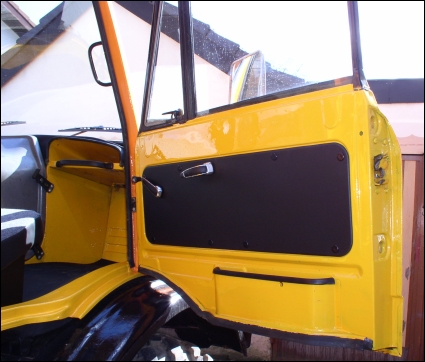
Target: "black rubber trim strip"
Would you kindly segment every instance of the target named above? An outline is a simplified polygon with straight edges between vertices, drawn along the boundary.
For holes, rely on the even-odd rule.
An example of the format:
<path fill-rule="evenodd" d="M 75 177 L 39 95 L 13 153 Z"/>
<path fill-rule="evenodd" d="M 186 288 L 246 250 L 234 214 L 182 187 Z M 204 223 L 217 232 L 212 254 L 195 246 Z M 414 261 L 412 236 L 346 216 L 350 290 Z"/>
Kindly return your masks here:
<path fill-rule="evenodd" d="M 281 99 L 303 94 L 310 93 L 318 91 L 337 87 L 354 83 L 353 82 L 353 76 L 349 76 L 337 79 L 313 84 L 308 84 L 304 86 L 297 88 L 289 89 L 273 93 L 258 97 L 248 99 L 234 103 L 229 104 L 210 109 L 197 112 L 197 117 L 199 117 L 224 111 L 265 102 Z"/>
<path fill-rule="evenodd" d="M 360 35 L 358 6 L 357 1 L 347 1 L 348 10 L 350 31 L 351 45 L 352 60 L 353 76 L 353 85 L 355 89 L 369 89 L 369 86 L 364 74 L 363 68 Z"/>
<path fill-rule="evenodd" d="M 190 6 L 190 2 L 186 1 L 179 1 L 178 6 L 179 21 L 180 41 L 181 63 L 182 74 L 183 82 L 182 81 L 184 104 L 184 114 L 183 118 L 184 122 L 196 118 L 197 110 L 195 72 L 193 34 L 193 26 Z"/>
<path fill-rule="evenodd" d="M 144 89 L 144 95 L 143 99 L 141 121 L 139 130 L 139 134 L 143 131 L 152 129 L 152 127 L 147 126 L 147 120 L 149 112 L 150 103 L 152 92 L 155 69 L 157 62 L 161 28 L 163 5 L 163 1 L 155 1 L 153 4 L 154 8 L 153 9 L 151 30 L 147 64 L 146 69 L 146 75 Z M 163 127 L 162 123 L 159 127 Z"/>
<path fill-rule="evenodd" d="M 288 332 L 231 321 L 215 317 L 209 312 L 202 311 L 196 303 L 185 294 L 185 292 L 175 284 L 161 274 L 157 272 L 139 266 L 139 272 L 153 276 L 163 281 L 180 295 L 195 313 L 202 318 L 206 319 L 210 323 L 214 325 L 229 328 L 273 338 L 283 339 L 292 342 L 300 343 L 318 346 L 336 347 L 343 348 L 352 348 L 360 350 L 373 350 L 373 340 L 368 338 L 360 339 L 355 339 L 343 338 L 332 336 L 324 336 L 310 335 L 299 333 Z"/>
<path fill-rule="evenodd" d="M 113 163 L 96 161 L 88 160 L 61 160 L 56 162 L 56 167 L 71 166 L 95 167 L 100 168 L 109 169 L 113 169 L 114 167 Z"/>
<path fill-rule="evenodd" d="M 223 270 L 218 267 L 213 269 L 213 274 L 235 277 L 263 280 L 289 283 L 297 284 L 320 285 L 334 285 L 335 283 L 334 278 L 322 278 L 312 279 L 291 277 L 270 275 L 262 274 L 251 273 L 239 272 L 235 271 Z"/>

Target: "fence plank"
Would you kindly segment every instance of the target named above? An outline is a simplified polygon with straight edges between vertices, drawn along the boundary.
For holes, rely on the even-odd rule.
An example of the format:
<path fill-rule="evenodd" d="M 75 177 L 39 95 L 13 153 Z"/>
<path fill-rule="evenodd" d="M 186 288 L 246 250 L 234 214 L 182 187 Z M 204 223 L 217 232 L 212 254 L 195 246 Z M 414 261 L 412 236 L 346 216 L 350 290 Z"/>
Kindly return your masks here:
<path fill-rule="evenodd" d="M 412 237 L 413 239 L 413 225 L 415 200 L 416 168 L 417 161 L 413 160 L 404 160 L 403 184 L 403 247 L 402 251 L 403 255 L 402 267 L 403 273 L 402 291 L 403 299 L 403 346 L 405 346 L 406 332 L 405 325 L 406 327 L 408 309 L 409 287 L 409 281 L 411 269 Z"/>
<path fill-rule="evenodd" d="M 424 155 L 414 157 L 417 161 L 416 178 L 417 179 L 415 191 L 415 212 L 412 249 L 411 268 L 411 273 L 408 310 L 406 334 L 406 346 L 408 350 L 408 360 L 413 361 L 424 361 Z"/>

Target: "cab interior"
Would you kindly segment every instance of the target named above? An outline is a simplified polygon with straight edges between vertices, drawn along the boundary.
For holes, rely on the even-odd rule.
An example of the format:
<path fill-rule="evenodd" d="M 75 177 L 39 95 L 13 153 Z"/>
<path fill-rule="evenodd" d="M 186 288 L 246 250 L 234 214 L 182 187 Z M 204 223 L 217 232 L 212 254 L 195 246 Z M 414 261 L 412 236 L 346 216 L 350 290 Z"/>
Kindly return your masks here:
<path fill-rule="evenodd" d="M 2 155 L 1 174 L 1 206 L 2 212 L 1 267 L 1 307 L 29 301 L 58 290 L 74 280 L 100 269 L 115 264 L 128 264 L 126 205 L 124 162 L 124 151 L 121 144 L 86 137 L 28 136 L 1 136 Z"/>

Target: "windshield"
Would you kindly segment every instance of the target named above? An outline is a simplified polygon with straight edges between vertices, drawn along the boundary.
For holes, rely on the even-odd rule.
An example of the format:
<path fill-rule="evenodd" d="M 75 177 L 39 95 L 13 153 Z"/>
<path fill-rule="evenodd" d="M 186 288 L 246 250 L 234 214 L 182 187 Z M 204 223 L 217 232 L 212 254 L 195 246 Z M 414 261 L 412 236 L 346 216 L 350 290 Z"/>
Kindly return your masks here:
<path fill-rule="evenodd" d="M 54 2 L 18 2 L 2 2 L 1 55 L 1 103 L 2 135 L 43 134 L 73 135 L 78 134 L 110 140 L 122 141 L 121 127 L 112 88 L 100 86 L 94 79 L 88 56 L 88 49 L 93 43 L 101 41 L 92 4 L 88 1 Z M 106 84 L 110 81 L 102 46 L 98 46 L 93 49 L 92 57 L 95 69 L 99 79 Z M 23 3 L 35 4 L 29 6 Z"/>

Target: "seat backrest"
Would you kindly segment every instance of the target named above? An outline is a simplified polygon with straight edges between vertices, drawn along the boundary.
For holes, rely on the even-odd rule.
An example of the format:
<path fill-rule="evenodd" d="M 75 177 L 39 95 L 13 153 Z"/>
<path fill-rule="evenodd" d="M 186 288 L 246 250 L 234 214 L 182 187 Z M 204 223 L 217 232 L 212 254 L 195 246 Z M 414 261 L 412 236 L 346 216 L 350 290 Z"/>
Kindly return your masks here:
<path fill-rule="evenodd" d="M 46 198 L 44 189 L 33 177 L 35 170 L 40 169 L 40 175 L 45 177 L 46 173 L 43 158 L 37 138 L 33 136 L 1 136 L 1 208 L 31 210 L 36 212 L 41 215 L 43 226 L 45 223 L 45 202 Z"/>

